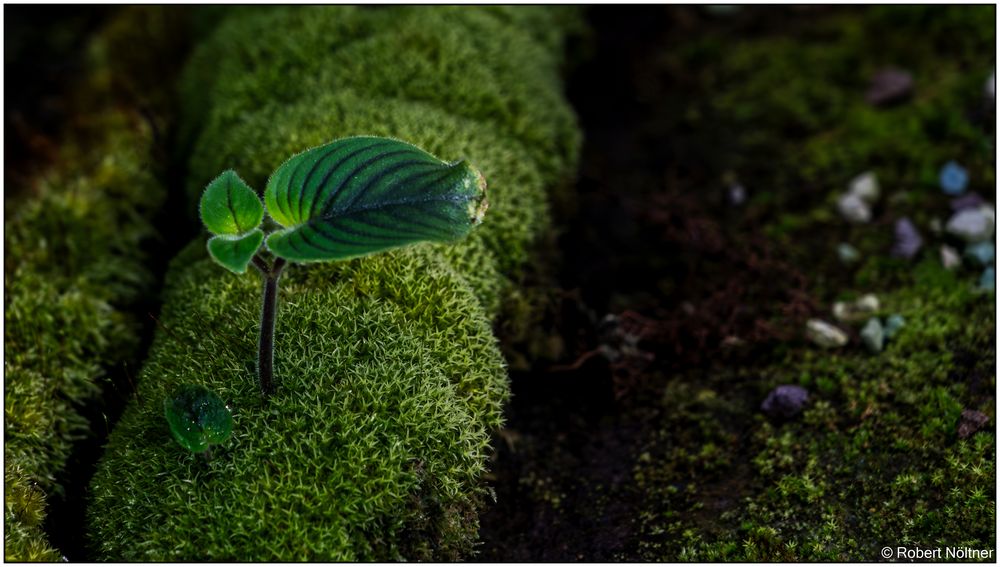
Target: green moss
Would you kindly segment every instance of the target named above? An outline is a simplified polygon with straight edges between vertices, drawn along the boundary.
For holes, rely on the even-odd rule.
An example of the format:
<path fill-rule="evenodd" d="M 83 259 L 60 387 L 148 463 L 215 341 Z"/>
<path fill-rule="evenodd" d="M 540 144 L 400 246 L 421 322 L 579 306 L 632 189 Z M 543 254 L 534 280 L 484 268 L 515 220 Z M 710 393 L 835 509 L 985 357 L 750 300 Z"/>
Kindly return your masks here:
<path fill-rule="evenodd" d="M 769 193 L 781 207 L 796 203 L 813 191 L 842 191 L 851 177 L 867 170 L 875 170 L 886 191 L 936 192 L 938 169 L 949 159 L 959 159 L 971 171 L 973 190 L 994 187 L 993 148 L 990 135 L 967 121 L 968 110 L 980 104 L 983 84 L 990 72 L 989 60 L 981 51 L 992 39 L 992 7 L 952 7 L 924 10 L 893 7 L 861 13 L 852 11 L 816 19 L 792 37 L 780 33 L 741 41 L 722 57 L 718 37 L 707 37 L 700 46 L 687 47 L 693 53 L 714 52 L 716 67 L 706 74 L 707 86 L 720 92 L 707 103 L 709 116 L 724 116 L 729 129 L 740 133 L 728 164 L 746 179 L 766 169 L 769 182 L 796 190 Z M 872 109 L 863 95 L 873 74 L 884 66 L 901 66 L 913 74 L 916 87 L 912 101 L 894 108 Z M 788 168 L 771 168 L 778 156 L 782 163 L 797 164 Z"/>
<path fill-rule="evenodd" d="M 139 402 L 130 407 L 115 431 L 102 470 L 93 484 L 96 539 L 104 555 L 128 559 L 317 559 L 352 560 L 406 557 L 449 557 L 468 548 L 475 533 L 476 478 L 484 463 L 489 427 L 497 427 L 507 386 L 488 323 L 460 278 L 427 248 L 358 261 L 291 270 L 283 277 L 277 329 L 276 369 L 280 392 L 263 404 L 253 371 L 259 277 L 233 277 L 203 257 L 200 241 L 179 259 L 160 319 L 166 332 L 159 336 L 140 378 Z M 219 393 L 234 410 L 234 436 L 207 465 L 172 442 L 162 416 L 162 400 L 172 387 L 183 382 L 203 383 Z M 428 542 L 408 531 L 416 527 L 428 531 Z"/>
<path fill-rule="evenodd" d="M 89 434 L 90 424 L 78 413 L 81 405 L 96 402 L 107 369 L 130 356 L 136 347 L 137 323 L 122 309 L 148 289 L 151 279 L 144 265 L 143 244 L 154 235 L 147 220 L 162 199 L 162 193 L 147 166 L 150 134 L 125 114 L 114 112 L 104 116 L 105 138 L 87 149 L 66 149 L 68 165 L 49 172 L 34 196 L 10 203 L 12 214 L 5 225 L 6 261 L 5 276 L 5 451 L 8 492 L 18 501 L 43 504 L 28 512 L 33 505 L 8 502 L 6 556 L 10 561 L 50 558 L 52 552 L 40 530 L 44 496 L 63 490 L 56 482 L 75 441 Z"/>
<path fill-rule="evenodd" d="M 459 7 L 421 7 L 375 10 L 342 6 L 263 10 L 229 22 L 193 56 L 186 88 L 190 107 L 212 108 L 193 155 L 203 155 L 248 115 L 268 106 L 284 106 L 302 99 L 311 100 L 318 94 L 351 90 L 364 97 L 426 103 L 441 108 L 453 116 L 470 119 L 498 135 L 511 136 L 532 148 L 531 157 L 550 179 L 563 177 L 573 162 L 579 141 L 572 112 L 561 98 L 558 73 L 562 49 L 552 49 L 553 39 L 563 33 L 557 19 L 569 19 L 563 11 L 532 8 L 502 10 Z M 522 14 L 521 18 L 547 23 L 522 28 L 511 24 L 510 14 Z M 548 27 L 548 46 L 534 42 L 530 32 Z M 202 172 L 195 166 L 190 186 L 191 192 L 200 192 Z M 224 48 L 230 55 L 222 62 L 214 55 Z M 351 134 L 352 132 L 327 132 L 327 139 Z M 323 114 L 313 107 L 312 111 L 317 117 Z"/>
<path fill-rule="evenodd" d="M 87 45 L 84 71 L 65 103 L 74 119 L 59 147 L 58 162 L 20 190 L 6 195 L 4 298 L 5 356 L 5 558 L 14 561 L 58 560 L 61 556 L 50 544 L 42 529 L 50 496 L 63 494 L 66 464 L 77 443 L 105 426 L 83 418 L 83 407 L 94 415 L 104 407 L 100 394 L 110 374 L 135 357 L 141 323 L 130 310 L 150 293 L 154 283 L 149 266 L 148 247 L 157 237 L 150 221 L 164 203 L 165 194 L 155 175 L 154 147 L 157 134 L 149 116 L 132 112 L 111 100 L 127 91 L 134 103 L 142 81 L 162 82 L 166 71 L 159 67 L 154 81 L 148 73 L 131 82 L 120 79 L 157 56 L 158 45 L 177 53 L 177 42 L 166 38 L 181 27 L 175 18 L 159 19 L 165 12 L 135 8 L 116 13 Z M 135 33 L 143 38 L 143 51 L 135 52 Z M 123 53 L 123 43 L 133 51 Z"/>
<path fill-rule="evenodd" d="M 570 107 L 562 99 L 557 73 L 562 53 L 532 41 L 532 32 L 547 28 L 549 37 L 563 34 L 560 27 L 575 22 L 572 11 L 528 9 L 409 8 L 389 11 L 336 7 L 257 11 L 231 21 L 195 54 L 185 84 L 189 108 L 201 109 L 215 101 L 225 101 L 203 114 L 204 126 L 193 148 L 189 189 L 193 198 L 218 171 L 233 166 L 257 188 L 288 155 L 342 136 L 367 134 L 390 136 L 414 142 L 445 159 L 468 158 L 487 175 L 491 208 L 486 228 L 450 253 L 471 280 L 489 312 L 496 312 L 503 297 L 514 292 L 495 272 L 513 276 L 528 257 L 527 249 L 543 228 L 546 215 L 546 187 L 553 190 L 573 172 L 580 139 Z M 221 61 L 215 54 L 224 47 L 230 55 Z M 536 24 L 516 27 L 509 22 L 522 20 Z M 237 38 L 254 37 L 253 43 Z"/>
<path fill-rule="evenodd" d="M 5 508 L 5 560 L 13 562 L 56 562 L 60 560 L 60 554 L 48 544 L 48 539 L 42 530 L 42 526 L 46 513 L 45 495 L 17 463 L 8 463 L 5 467 L 4 476 L 5 492 L 4 496 Z"/>
<path fill-rule="evenodd" d="M 762 399 L 769 389 L 780 384 L 799 383 L 812 391 L 813 403 L 799 420 L 776 425 L 755 412 L 755 407 L 716 401 L 672 388 L 665 397 L 669 418 L 654 459 L 638 459 L 635 482 L 677 509 L 674 514 L 655 513 L 644 518 L 648 538 L 643 544 L 647 558 L 677 557 L 696 561 L 835 561 L 875 559 L 884 545 L 993 547 L 996 509 L 990 496 L 995 475 L 994 438 L 987 430 L 967 439 L 956 438 L 962 409 L 977 409 L 996 419 L 992 398 L 995 384 L 992 304 L 930 260 L 919 265 L 907 286 L 883 296 L 887 312 L 902 312 L 908 323 L 878 357 L 853 347 L 834 354 L 807 349 L 793 351 L 784 361 L 759 371 L 763 378 L 748 388 L 744 386 L 726 399 Z M 720 491 L 735 500 L 717 516 L 705 518 L 699 507 L 714 504 Z M 743 420 L 752 424 L 742 436 L 726 424 Z M 739 383 L 735 377 L 716 376 L 708 384 Z M 721 463 L 714 449 L 721 444 L 730 448 Z M 680 495 L 669 487 L 696 479 Z M 678 440 L 675 431 L 687 432 Z"/>
<path fill-rule="evenodd" d="M 259 191 L 269 173 L 291 154 L 354 133 L 393 136 L 412 142 L 446 159 L 469 158 L 489 180 L 490 212 L 471 237 L 453 246 L 420 245 L 366 259 L 341 263 L 292 266 L 281 279 L 275 353 L 279 393 L 262 402 L 254 375 L 260 287 L 258 275 L 232 276 L 205 259 L 203 238 L 191 244 L 170 267 L 159 333 L 139 379 L 138 397 L 115 430 L 92 486 L 93 503 L 88 513 L 92 540 L 103 558 L 122 560 L 344 560 L 453 559 L 471 554 L 476 537 L 490 432 L 501 425 L 501 407 L 509 394 L 503 362 L 490 328 L 505 298 L 516 293 L 517 272 L 547 224 L 546 192 L 570 176 L 579 140 L 568 105 L 561 99 L 557 68 L 562 11 L 430 8 L 310 8 L 249 10 L 231 18 L 195 55 L 183 87 L 188 141 L 194 140 L 188 187 L 193 197 L 208 180 L 230 166 Z M 185 382 L 203 383 L 217 392 L 234 408 L 235 433 L 208 464 L 184 452 L 171 439 L 162 415 L 162 399 L 173 386 Z M 511 26 L 524 17 L 524 31 Z"/>

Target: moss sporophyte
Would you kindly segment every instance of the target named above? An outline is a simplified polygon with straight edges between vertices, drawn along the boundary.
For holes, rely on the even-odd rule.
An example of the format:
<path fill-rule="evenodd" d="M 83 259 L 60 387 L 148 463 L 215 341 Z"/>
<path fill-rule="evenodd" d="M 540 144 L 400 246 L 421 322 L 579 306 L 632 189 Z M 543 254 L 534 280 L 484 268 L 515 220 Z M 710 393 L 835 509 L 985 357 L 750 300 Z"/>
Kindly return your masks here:
<path fill-rule="evenodd" d="M 389 138 L 363 136 L 340 139 L 293 156 L 272 172 L 265 189 L 263 204 L 256 193 L 232 169 L 224 172 L 207 185 L 200 202 L 201 221 L 214 236 L 206 244 L 214 261 L 235 273 L 243 273 L 251 262 L 263 277 L 263 288 L 257 366 L 260 388 L 265 397 L 275 391 L 273 372 L 274 333 L 279 279 L 288 262 L 316 262 L 352 259 L 423 241 L 452 241 L 462 238 L 481 221 L 487 207 L 485 177 L 466 160 L 447 163 L 410 144 Z M 261 227 L 266 213 L 279 228 L 265 235 Z"/>

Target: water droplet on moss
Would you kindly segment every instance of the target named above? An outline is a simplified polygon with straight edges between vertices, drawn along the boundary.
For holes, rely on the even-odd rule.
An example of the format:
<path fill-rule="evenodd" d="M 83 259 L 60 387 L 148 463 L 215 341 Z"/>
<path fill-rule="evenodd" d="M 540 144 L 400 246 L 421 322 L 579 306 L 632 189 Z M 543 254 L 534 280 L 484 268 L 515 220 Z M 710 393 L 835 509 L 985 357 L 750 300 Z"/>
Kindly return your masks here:
<path fill-rule="evenodd" d="M 173 436 L 181 446 L 193 452 L 201 452 L 207 450 L 211 445 L 224 442 L 231 434 L 233 425 L 231 412 L 219 396 L 204 386 L 192 384 L 187 384 L 178 387 L 164 402 L 165 414 Z"/>

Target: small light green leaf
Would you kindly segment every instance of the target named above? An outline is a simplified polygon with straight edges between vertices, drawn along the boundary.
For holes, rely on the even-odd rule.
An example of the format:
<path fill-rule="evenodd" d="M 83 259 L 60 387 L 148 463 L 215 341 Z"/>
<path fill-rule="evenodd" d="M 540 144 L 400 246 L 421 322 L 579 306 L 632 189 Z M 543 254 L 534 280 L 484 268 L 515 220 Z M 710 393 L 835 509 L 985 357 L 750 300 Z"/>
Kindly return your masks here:
<path fill-rule="evenodd" d="M 212 237 L 208 242 L 208 250 L 213 259 L 222 266 L 236 273 L 244 273 L 248 265 L 263 242 L 264 234 L 260 229 L 254 229 L 243 236 L 231 236 L 225 235 Z"/>
<path fill-rule="evenodd" d="M 231 434 L 233 426 L 231 412 L 219 396 L 204 386 L 192 384 L 186 384 L 177 388 L 170 397 L 164 400 L 165 415 L 174 437 L 181 446 L 193 452 L 201 452 L 207 450 L 211 445 L 224 442 Z"/>
<path fill-rule="evenodd" d="M 263 219 L 263 206 L 257 194 L 232 170 L 227 170 L 221 174 L 206 187 L 200 202 L 201 219 L 210 232 L 217 235 L 242 235 L 258 227 Z"/>
<path fill-rule="evenodd" d="M 408 143 L 380 137 L 349 137 L 294 155 L 272 174 L 265 191 L 265 200 L 269 215 L 285 229 L 269 234 L 267 242 L 268 249 L 276 256 L 299 262 L 349 259 L 421 241 L 451 241 L 465 236 L 481 219 L 487 207 L 485 179 L 477 169 L 465 160 L 449 164 Z"/>

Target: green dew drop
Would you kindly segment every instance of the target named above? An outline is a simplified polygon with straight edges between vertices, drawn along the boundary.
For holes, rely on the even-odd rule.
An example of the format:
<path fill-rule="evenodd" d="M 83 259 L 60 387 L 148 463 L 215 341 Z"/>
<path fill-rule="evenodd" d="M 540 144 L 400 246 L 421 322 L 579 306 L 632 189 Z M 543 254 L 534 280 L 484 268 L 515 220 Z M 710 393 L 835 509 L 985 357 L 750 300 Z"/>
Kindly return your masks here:
<path fill-rule="evenodd" d="M 221 443 L 228 439 L 232 432 L 233 423 L 230 410 L 219 396 L 202 385 L 187 384 L 178 387 L 171 396 L 164 400 L 165 415 L 174 437 L 181 446 L 193 452 L 203 452 L 209 449 L 211 445 Z"/>

